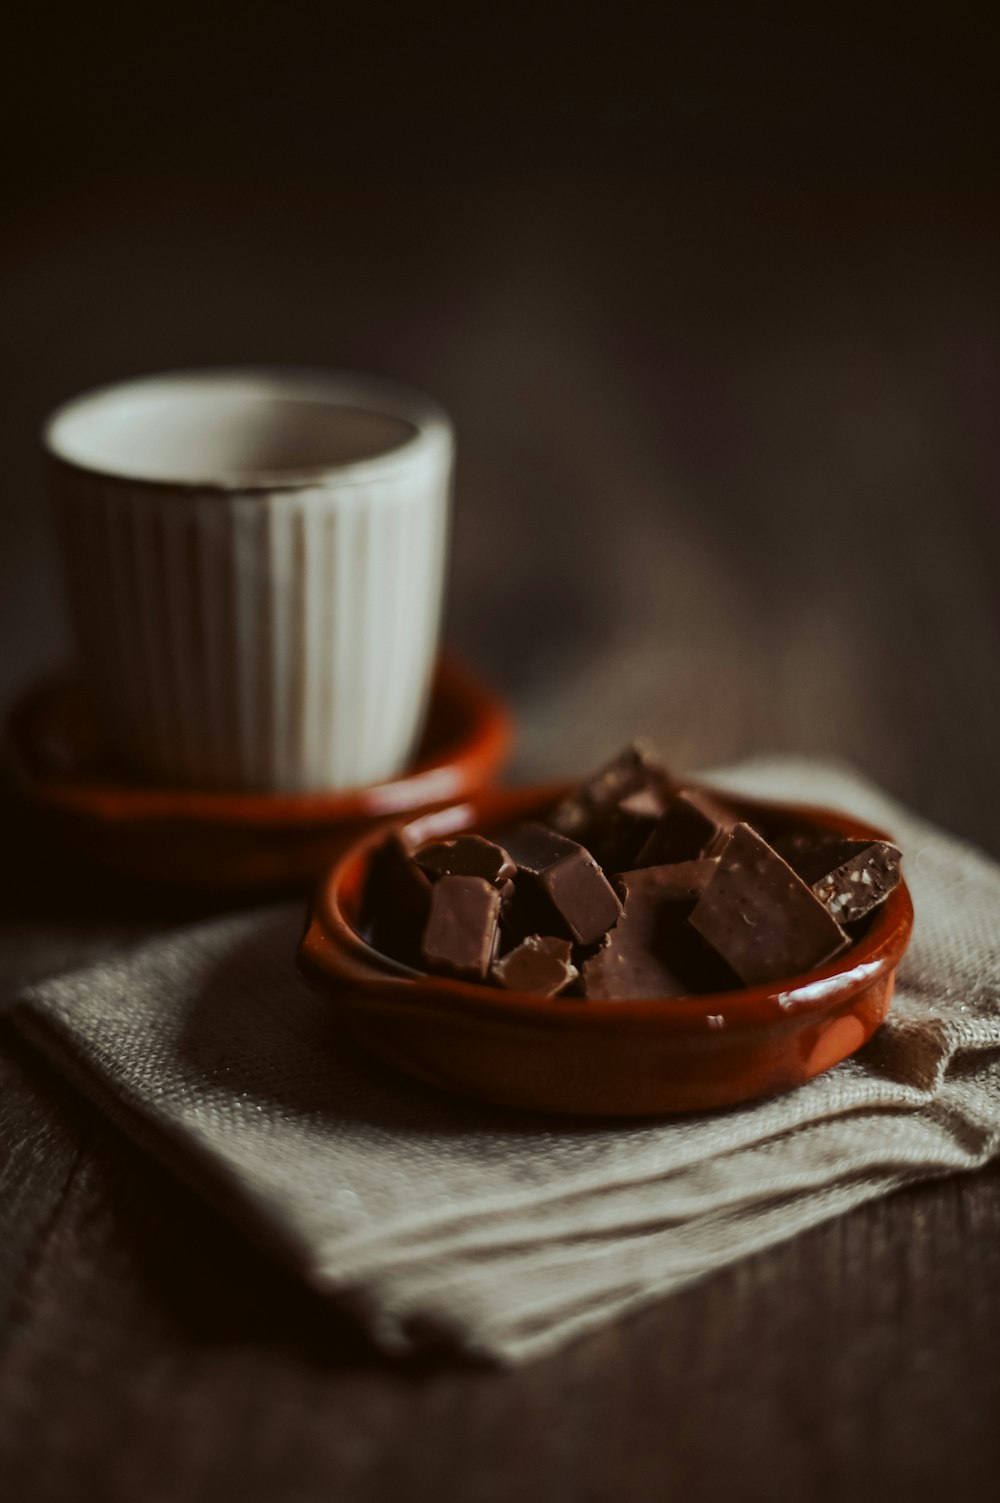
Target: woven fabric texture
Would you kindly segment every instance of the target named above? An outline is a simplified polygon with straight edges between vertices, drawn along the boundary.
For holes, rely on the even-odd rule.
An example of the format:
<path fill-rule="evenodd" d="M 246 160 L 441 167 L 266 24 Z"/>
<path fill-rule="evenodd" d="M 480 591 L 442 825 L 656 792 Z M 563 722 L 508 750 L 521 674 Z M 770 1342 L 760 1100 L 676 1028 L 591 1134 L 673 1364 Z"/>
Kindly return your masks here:
<path fill-rule="evenodd" d="M 376 1066 L 343 1035 L 326 1000 L 303 985 L 292 962 L 304 918 L 299 905 L 259 910 L 191 927 L 88 968 L 34 985 L 20 995 L 12 1015 L 23 1032 L 130 1135 L 240 1223 L 321 1293 L 354 1314 L 385 1351 L 403 1353 L 428 1345 L 506 1361 L 526 1359 L 744 1256 L 910 1182 L 981 1166 L 1000 1149 L 1000 867 L 920 820 L 845 768 L 773 758 L 714 776 L 715 782 L 744 792 L 838 806 L 889 830 L 901 845 L 917 918 L 889 1019 L 864 1051 L 798 1090 L 757 1104 L 662 1121 L 607 1125 L 516 1114 L 439 1095 Z"/>

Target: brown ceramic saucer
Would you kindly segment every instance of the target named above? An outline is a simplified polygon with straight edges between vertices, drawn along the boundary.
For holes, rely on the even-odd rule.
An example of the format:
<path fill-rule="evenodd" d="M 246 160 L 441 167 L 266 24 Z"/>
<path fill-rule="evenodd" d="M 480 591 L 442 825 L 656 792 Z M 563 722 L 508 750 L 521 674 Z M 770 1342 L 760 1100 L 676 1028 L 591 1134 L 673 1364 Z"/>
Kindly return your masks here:
<path fill-rule="evenodd" d="M 62 853 L 126 876 L 203 892 L 250 895 L 311 884 L 329 865 L 337 851 L 375 825 L 451 804 L 483 789 L 503 762 L 512 737 L 508 712 L 493 692 L 472 672 L 446 656 L 438 665 L 423 742 L 411 770 L 397 780 L 337 793 L 300 795 L 225 793 L 143 784 L 116 773 L 103 763 L 89 706 L 80 687 L 68 679 L 37 687 L 15 706 L 6 726 L 5 771 L 19 798 L 29 807 L 41 835 Z"/>
<path fill-rule="evenodd" d="M 357 1038 L 384 1061 L 441 1088 L 515 1107 L 575 1114 L 639 1116 L 714 1108 L 787 1090 L 821 1073 L 859 1049 L 888 1013 L 897 965 L 909 941 L 913 914 L 909 892 L 902 882 L 873 916 L 868 929 L 848 952 L 828 965 L 774 984 L 681 999 L 592 1002 L 569 998 L 548 1000 L 413 972 L 370 948 L 356 931 L 359 901 L 376 837 L 367 837 L 342 855 L 318 891 L 310 927 L 300 947 L 300 964 L 309 979 L 327 989 Z M 566 788 L 562 786 L 485 793 L 471 802 L 413 821 L 406 829 L 417 842 L 472 827 L 488 831 L 542 815 Z M 714 794 L 771 836 L 790 829 L 815 829 L 851 837 L 884 838 L 869 826 L 845 815 L 810 807 L 775 804 Z"/>

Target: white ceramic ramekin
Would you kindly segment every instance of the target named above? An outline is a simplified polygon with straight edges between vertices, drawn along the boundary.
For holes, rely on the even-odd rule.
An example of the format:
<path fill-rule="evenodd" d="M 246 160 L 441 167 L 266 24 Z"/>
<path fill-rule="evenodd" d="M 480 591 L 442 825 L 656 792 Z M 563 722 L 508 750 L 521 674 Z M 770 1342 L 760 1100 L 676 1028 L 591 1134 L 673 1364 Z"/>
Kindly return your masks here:
<path fill-rule="evenodd" d="M 437 646 L 446 555 L 453 442 L 449 421 L 430 400 L 392 383 L 352 374 L 273 370 L 216 370 L 147 377 L 82 396 L 58 410 L 44 428 L 56 514 L 82 668 L 109 748 L 131 770 L 168 784 L 281 792 L 347 788 L 393 777 L 403 770 L 419 738 Z"/>

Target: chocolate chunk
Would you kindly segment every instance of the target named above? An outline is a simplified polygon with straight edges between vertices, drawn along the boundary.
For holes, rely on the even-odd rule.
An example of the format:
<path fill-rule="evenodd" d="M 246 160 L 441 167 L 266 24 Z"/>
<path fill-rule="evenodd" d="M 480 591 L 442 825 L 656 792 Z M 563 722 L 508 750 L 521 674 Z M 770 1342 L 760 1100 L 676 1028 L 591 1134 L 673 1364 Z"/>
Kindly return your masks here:
<path fill-rule="evenodd" d="M 516 866 L 502 846 L 480 836 L 472 834 L 460 836 L 452 840 L 425 845 L 416 851 L 414 858 L 417 865 L 433 879 L 446 875 L 479 876 L 499 887 L 515 876 Z"/>
<path fill-rule="evenodd" d="M 590 999 L 677 997 L 703 991 L 728 989 L 739 981 L 696 932 L 685 923 L 685 916 L 714 875 L 719 862 L 713 858 L 625 872 L 614 880 L 623 902 L 625 911 L 598 951 L 581 966 L 581 991 Z"/>
<path fill-rule="evenodd" d="M 848 840 L 838 835 L 822 831 L 809 831 L 783 832 L 770 837 L 758 827 L 758 833 L 764 833 L 770 844 L 805 882 L 810 885 L 833 870 L 857 848 L 863 848 L 868 843 Z"/>
<path fill-rule="evenodd" d="M 841 924 L 851 923 L 864 916 L 884 901 L 900 880 L 901 851 L 890 842 L 843 838 L 837 835 L 797 833 L 776 839 L 775 847 L 813 891 L 828 910 Z"/>
<path fill-rule="evenodd" d="M 636 866 L 640 867 L 678 863 L 719 854 L 734 823 L 734 817 L 715 800 L 699 790 L 684 789 L 673 797 L 636 857 Z"/>
<path fill-rule="evenodd" d="M 606 873 L 620 872 L 633 866 L 638 853 L 647 840 L 666 807 L 666 794 L 658 787 L 648 786 L 639 789 L 623 798 L 617 805 L 594 823 L 585 843 Z"/>
<path fill-rule="evenodd" d="M 583 962 L 580 972 L 582 996 L 589 1000 L 619 1000 L 682 997 L 691 994 L 691 988 L 656 954 L 639 944 L 633 946 L 624 939 L 614 943 L 612 930 L 594 955 Z"/>
<path fill-rule="evenodd" d="M 519 875 L 527 874 L 539 876 L 558 862 L 578 853 L 581 849 L 578 843 L 543 824 L 534 822 L 518 825 L 503 836 L 504 847 L 516 865 Z"/>
<path fill-rule="evenodd" d="M 691 985 L 677 972 L 675 958 L 676 942 L 686 909 L 684 905 L 700 879 L 690 874 L 677 882 L 668 874 L 675 869 L 660 867 L 628 872 L 616 878 L 616 885 L 625 902 L 622 916 L 595 953 L 581 965 L 581 990 L 588 999 L 617 1000 L 631 998 L 677 997 L 691 993 Z M 705 882 L 715 870 L 715 862 L 688 864 L 710 868 L 703 878 Z"/>
<path fill-rule="evenodd" d="M 848 937 L 811 890 L 779 854 L 744 822 L 734 827 L 719 860 L 718 868 L 688 918 L 688 922 L 747 985 L 753 985 L 783 978 L 822 964 L 848 946 Z"/>
<path fill-rule="evenodd" d="M 429 915 L 422 942 L 422 952 L 427 968 L 460 978 L 480 981 L 485 979 L 496 949 L 501 896 L 497 888 L 479 876 L 445 875 L 432 885 Z"/>
<path fill-rule="evenodd" d="M 615 886 L 624 902 L 628 892 L 657 894 L 662 902 L 679 903 L 693 903 L 705 889 L 718 868 L 719 857 L 711 857 L 624 872 L 615 878 Z"/>
<path fill-rule="evenodd" d="M 549 997 L 557 995 L 578 977 L 577 969 L 572 963 L 572 948 L 569 940 L 535 934 L 526 937 L 519 945 L 493 964 L 489 978 L 502 989 Z"/>
<path fill-rule="evenodd" d="M 900 881 L 901 851 L 888 842 L 846 841 L 842 844 L 853 849 L 841 851 L 836 867 L 811 883 L 812 890 L 830 914 L 841 924 L 853 922 L 863 917 L 884 900 Z"/>
<path fill-rule="evenodd" d="M 624 884 L 620 891 L 624 902 L 628 887 L 639 892 L 646 873 L 656 874 L 652 880 L 662 900 L 660 946 L 669 955 L 670 967 L 683 982 L 688 993 L 730 990 L 740 985 L 739 977 L 693 928 L 683 921 L 718 869 L 719 857 L 709 857 L 687 862 L 649 868 L 622 874 L 615 882 Z"/>
<path fill-rule="evenodd" d="M 362 930 L 374 948 L 410 966 L 422 967 L 423 961 L 420 944 L 430 909 L 431 885 L 427 877 L 412 861 L 408 847 L 397 831 L 391 831 L 374 853 L 364 894 L 361 919 Z"/>
<path fill-rule="evenodd" d="M 505 841 L 508 852 L 517 865 L 517 900 L 524 910 L 536 914 L 539 921 L 532 926 L 536 932 L 564 934 L 583 945 L 594 943 L 616 922 L 621 912 L 621 904 L 593 856 L 584 847 L 554 831 L 538 824 L 527 824 L 517 828 Z"/>
<path fill-rule="evenodd" d="M 586 845 L 597 855 L 591 842 L 600 843 L 607 833 L 606 826 L 623 800 L 646 788 L 660 793 L 661 802 L 670 783 L 670 777 L 641 743 L 634 743 L 622 751 L 588 780 L 582 783 L 555 808 L 549 822 L 557 831 Z"/>

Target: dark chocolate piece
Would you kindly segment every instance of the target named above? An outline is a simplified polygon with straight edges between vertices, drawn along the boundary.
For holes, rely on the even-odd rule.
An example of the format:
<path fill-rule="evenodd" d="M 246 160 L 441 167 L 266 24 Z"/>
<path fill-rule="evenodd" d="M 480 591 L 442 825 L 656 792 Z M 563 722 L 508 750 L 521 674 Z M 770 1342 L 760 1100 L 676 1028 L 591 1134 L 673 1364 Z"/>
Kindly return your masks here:
<path fill-rule="evenodd" d="M 539 921 L 533 925 L 534 932 L 566 934 L 581 945 L 595 944 L 617 920 L 621 912 L 621 904 L 593 856 L 584 847 L 554 831 L 538 824 L 527 824 L 519 827 L 506 838 L 506 848 L 518 867 L 516 882 L 517 898 L 526 910 L 536 913 Z"/>
<path fill-rule="evenodd" d="M 696 789 L 684 789 L 674 796 L 636 857 L 636 866 L 640 867 L 679 863 L 720 854 L 734 822 L 734 817 L 710 796 Z"/>
<path fill-rule="evenodd" d="M 687 920 L 748 986 L 778 980 L 819 965 L 841 952 L 850 941 L 835 919 L 782 857 L 745 823 L 737 823 L 727 841 L 715 873 Z"/>
<path fill-rule="evenodd" d="M 417 865 L 433 879 L 446 875 L 479 876 L 499 887 L 515 876 L 516 866 L 502 846 L 475 834 L 460 835 L 452 840 L 425 845 L 415 852 L 414 859 Z"/>
<path fill-rule="evenodd" d="M 855 841 L 824 831 L 806 831 L 784 832 L 771 838 L 758 828 L 758 833 L 763 833 L 773 847 L 809 886 L 833 870 L 857 848 L 862 849 L 869 843 Z"/>
<path fill-rule="evenodd" d="M 423 959 L 429 969 L 464 979 L 481 981 L 485 979 L 496 950 L 501 897 L 497 888 L 483 878 L 474 876 L 445 875 L 431 886 L 430 911 L 422 942 Z"/>
<path fill-rule="evenodd" d="M 650 785 L 639 789 L 623 798 L 616 806 L 595 822 L 585 843 L 606 873 L 616 873 L 633 867 L 638 853 L 649 837 L 666 808 L 667 796 L 661 788 Z"/>
<path fill-rule="evenodd" d="M 856 921 L 884 901 L 900 880 L 901 851 L 889 842 L 845 838 L 834 835 L 799 833 L 775 842 L 775 846 L 801 878 L 805 881 L 832 915 L 842 924 Z"/>
<path fill-rule="evenodd" d="M 634 891 L 645 890 L 642 885 L 646 873 L 656 873 L 651 880 L 662 901 L 660 932 L 656 941 L 669 960 L 670 968 L 684 983 L 687 993 L 730 990 L 740 985 L 739 977 L 684 919 L 717 870 L 719 857 L 708 858 L 627 872 L 614 880 L 624 901 L 629 886 Z"/>
<path fill-rule="evenodd" d="M 691 989 L 666 963 L 639 944 L 632 946 L 624 939 L 614 943 L 612 930 L 594 955 L 584 961 L 580 969 L 581 995 L 588 1000 L 620 1000 L 682 997 L 690 994 Z"/>
<path fill-rule="evenodd" d="M 557 995 L 578 977 L 578 970 L 572 962 L 572 946 L 568 940 L 535 934 L 526 937 L 519 945 L 493 964 L 489 978 L 502 989 L 549 997 Z"/>
<path fill-rule="evenodd" d="M 412 861 L 409 848 L 395 830 L 389 832 L 374 854 L 363 899 L 361 921 L 362 930 L 374 948 L 410 966 L 422 969 L 423 961 L 420 944 L 430 909 L 431 885 L 427 877 Z"/>
<path fill-rule="evenodd" d="M 587 846 L 597 855 L 594 845 L 600 845 L 608 835 L 608 823 L 613 823 L 614 813 L 623 800 L 642 790 L 652 789 L 664 796 L 671 783 L 668 773 L 653 758 L 642 743 L 633 743 L 606 764 L 591 778 L 582 783 L 561 801 L 548 820 L 553 828 Z"/>
<path fill-rule="evenodd" d="M 901 854 L 898 848 L 887 842 L 844 842 L 855 848 L 845 854 L 834 869 L 811 884 L 812 890 L 830 914 L 841 924 L 853 922 L 863 917 L 882 902 L 899 883 Z"/>
<path fill-rule="evenodd" d="M 695 878 L 688 876 L 677 883 L 668 875 L 672 869 L 663 867 L 631 871 L 616 878 L 616 885 L 624 900 L 624 913 L 595 954 L 581 965 L 581 991 L 588 999 L 618 1000 L 633 998 L 677 997 L 688 995 L 693 989 L 675 968 L 675 943 Z M 704 874 L 706 882 L 716 866 L 714 862 L 703 864 L 711 869 Z"/>
<path fill-rule="evenodd" d="M 692 903 L 699 897 L 715 874 L 719 863 L 719 857 L 709 857 L 678 863 L 638 869 L 622 873 L 614 879 L 614 884 L 624 902 L 628 892 L 656 893 L 662 902 L 679 903 Z"/>

